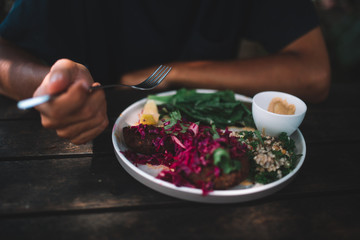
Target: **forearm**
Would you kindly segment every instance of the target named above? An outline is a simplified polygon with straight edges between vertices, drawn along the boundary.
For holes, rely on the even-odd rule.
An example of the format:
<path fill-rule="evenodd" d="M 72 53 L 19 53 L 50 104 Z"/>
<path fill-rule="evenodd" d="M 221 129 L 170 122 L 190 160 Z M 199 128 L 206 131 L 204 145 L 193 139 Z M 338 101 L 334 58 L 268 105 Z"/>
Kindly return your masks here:
<path fill-rule="evenodd" d="M 29 54 L 16 47 L 4 40 L 0 38 L 0 93 L 9 97 L 17 100 L 25 98 L 31 97 L 36 88 L 40 85 L 46 75 L 49 71 L 50 67 L 42 63 L 37 59 Z"/>
<path fill-rule="evenodd" d="M 300 39 L 292 43 L 276 54 L 263 57 L 244 60 L 220 61 L 177 62 L 172 64 L 173 68 L 167 79 L 170 83 L 191 87 L 226 89 L 231 89 L 239 93 L 245 94 L 250 96 L 260 91 L 275 90 L 291 93 L 300 97 L 307 101 L 316 102 L 324 100 L 328 94 L 330 83 L 330 68 L 326 49 L 321 34 L 320 29 L 316 28 Z"/>
<path fill-rule="evenodd" d="M 317 95 L 321 98 L 320 93 L 316 93 L 316 74 L 314 74 L 302 64 L 298 56 L 290 54 L 282 54 L 274 56 L 270 56 L 262 58 L 243 60 L 226 61 L 222 62 L 207 61 L 183 63 L 173 63 L 174 72 L 170 80 L 173 83 L 190 87 L 198 87 L 203 88 L 205 87 L 219 89 L 231 89 L 239 93 L 248 95 L 252 95 L 260 91 L 271 90 L 277 90 L 291 93 L 312 101 L 313 95 Z"/>

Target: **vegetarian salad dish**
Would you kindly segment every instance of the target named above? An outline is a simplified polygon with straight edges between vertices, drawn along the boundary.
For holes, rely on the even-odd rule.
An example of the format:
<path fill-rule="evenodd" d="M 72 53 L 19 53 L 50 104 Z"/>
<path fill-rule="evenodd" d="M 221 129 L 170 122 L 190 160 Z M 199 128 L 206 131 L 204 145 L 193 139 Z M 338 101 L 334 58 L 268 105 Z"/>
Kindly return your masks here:
<path fill-rule="evenodd" d="M 202 189 L 202 194 L 206 195 L 213 190 L 225 190 L 240 184 L 251 187 L 255 184 L 268 184 L 285 176 L 294 169 L 301 155 L 296 153 L 295 142 L 284 133 L 276 137 L 267 136 L 256 130 L 248 103 L 244 103 L 235 99 L 235 94 L 231 91 L 219 91 L 211 93 L 200 93 L 195 90 L 180 89 L 173 95 L 162 96 L 154 95 L 149 95 L 137 123 L 131 126 L 127 126 L 122 129 L 123 138 L 128 149 L 122 152 L 127 159 L 137 165 L 162 166 L 157 178 L 175 184 L 173 185 Z"/>

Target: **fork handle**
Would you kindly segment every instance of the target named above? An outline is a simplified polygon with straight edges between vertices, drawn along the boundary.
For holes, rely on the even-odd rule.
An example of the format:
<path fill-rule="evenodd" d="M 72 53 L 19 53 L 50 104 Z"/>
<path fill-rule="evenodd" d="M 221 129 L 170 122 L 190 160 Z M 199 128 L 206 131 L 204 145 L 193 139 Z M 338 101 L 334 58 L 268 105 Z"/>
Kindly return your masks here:
<path fill-rule="evenodd" d="M 23 110 L 31 108 L 46 102 L 50 100 L 56 96 L 54 95 L 43 95 L 39 96 L 22 100 L 21 100 L 17 103 L 17 107 L 20 109 L 24 109 Z"/>
<path fill-rule="evenodd" d="M 18 101 L 17 106 L 20 109 L 24 110 L 32 108 L 46 102 L 50 101 L 50 100 L 55 98 L 63 92 L 61 92 L 56 94 L 50 95 L 52 94 L 43 95 L 26 99 L 25 99 Z M 103 88 L 114 87 L 119 86 L 118 84 L 116 85 L 103 85 L 93 86 L 89 87 L 89 91 Z"/>
<path fill-rule="evenodd" d="M 109 85 L 100 85 L 90 86 L 89 89 L 90 90 L 102 89 L 107 88 L 114 88 L 123 86 L 132 87 L 130 86 L 129 86 L 121 84 L 111 84 Z"/>

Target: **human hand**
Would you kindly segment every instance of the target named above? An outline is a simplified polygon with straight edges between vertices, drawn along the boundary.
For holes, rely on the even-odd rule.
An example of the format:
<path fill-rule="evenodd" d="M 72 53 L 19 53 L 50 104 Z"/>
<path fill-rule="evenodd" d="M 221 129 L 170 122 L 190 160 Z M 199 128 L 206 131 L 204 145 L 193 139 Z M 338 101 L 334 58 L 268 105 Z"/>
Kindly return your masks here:
<path fill-rule="evenodd" d="M 105 95 L 103 90 L 99 89 L 90 93 L 88 88 L 92 85 L 96 85 L 86 67 L 82 65 L 66 59 L 61 59 L 54 64 L 46 76 L 41 84 L 34 93 L 34 97 L 39 95 L 61 93 L 58 97 L 46 103 L 37 106 L 36 109 L 40 112 L 42 125 L 46 128 L 55 129 L 58 136 L 68 139 L 73 143 L 78 145 L 86 143 L 100 134 L 108 126 L 107 109 Z"/>

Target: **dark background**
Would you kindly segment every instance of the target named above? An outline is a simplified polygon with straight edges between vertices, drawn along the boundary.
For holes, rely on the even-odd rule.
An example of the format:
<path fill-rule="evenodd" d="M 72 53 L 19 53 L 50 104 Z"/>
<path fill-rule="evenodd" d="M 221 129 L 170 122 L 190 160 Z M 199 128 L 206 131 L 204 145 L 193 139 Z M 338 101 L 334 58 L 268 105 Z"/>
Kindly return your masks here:
<path fill-rule="evenodd" d="M 342 82 L 357 81 L 360 75 L 360 1 L 356 0 L 312 0 L 317 10 L 329 52 L 332 69 L 332 80 Z M 244 58 L 256 55 L 266 54 L 262 48 L 255 43 L 243 41 L 240 48 L 239 57 Z M 5 18 L 8 11 L 10 10 L 14 0 L 0 0 L 0 22 Z"/>

